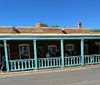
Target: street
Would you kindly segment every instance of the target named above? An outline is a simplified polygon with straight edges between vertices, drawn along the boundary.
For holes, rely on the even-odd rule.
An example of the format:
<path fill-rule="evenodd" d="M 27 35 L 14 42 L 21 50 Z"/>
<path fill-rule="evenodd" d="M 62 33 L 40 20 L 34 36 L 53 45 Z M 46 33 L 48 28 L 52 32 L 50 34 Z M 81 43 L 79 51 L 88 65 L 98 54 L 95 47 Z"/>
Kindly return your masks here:
<path fill-rule="evenodd" d="M 53 72 L 48 73 L 34 74 L 24 75 L 10 76 L 0 77 L 0 85 L 100 85 L 100 67 L 96 68 L 92 68 L 80 70 L 71 71 L 67 71 Z"/>

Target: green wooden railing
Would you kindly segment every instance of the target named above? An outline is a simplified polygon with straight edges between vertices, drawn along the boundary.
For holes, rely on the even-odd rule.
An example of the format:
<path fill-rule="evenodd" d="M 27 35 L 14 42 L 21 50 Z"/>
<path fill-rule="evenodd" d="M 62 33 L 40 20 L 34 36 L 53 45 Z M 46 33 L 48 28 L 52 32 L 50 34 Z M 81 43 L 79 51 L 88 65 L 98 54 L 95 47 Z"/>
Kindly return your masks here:
<path fill-rule="evenodd" d="M 38 68 L 48 68 L 57 67 L 61 67 L 61 57 L 53 57 L 55 58 L 51 57 L 49 58 L 38 58 Z"/>
<path fill-rule="evenodd" d="M 22 60 L 9 60 L 10 70 L 11 71 L 23 70 L 34 69 L 35 67 L 35 63 L 34 59 L 24 59 Z"/>
<path fill-rule="evenodd" d="M 65 66 L 74 66 L 81 65 L 81 56 L 68 56 L 70 57 L 65 57 L 64 60 Z"/>
<path fill-rule="evenodd" d="M 35 60 L 33 59 L 25 59 L 21 60 L 9 60 L 10 71 L 15 71 L 26 70 L 35 69 Z M 60 66 L 62 66 L 62 62 L 61 57 L 52 57 L 48 58 L 38 58 L 37 61 L 38 69 L 45 68 L 62 67 Z M 64 66 L 76 66 L 81 65 L 82 60 L 81 56 L 70 56 L 68 57 L 64 57 Z M 100 55 L 84 55 L 84 65 L 93 64 L 99 64 L 100 62 Z"/>
<path fill-rule="evenodd" d="M 84 63 L 87 64 L 96 64 L 100 63 L 100 55 L 95 55 L 97 54 L 93 55 L 85 55 L 84 58 Z"/>

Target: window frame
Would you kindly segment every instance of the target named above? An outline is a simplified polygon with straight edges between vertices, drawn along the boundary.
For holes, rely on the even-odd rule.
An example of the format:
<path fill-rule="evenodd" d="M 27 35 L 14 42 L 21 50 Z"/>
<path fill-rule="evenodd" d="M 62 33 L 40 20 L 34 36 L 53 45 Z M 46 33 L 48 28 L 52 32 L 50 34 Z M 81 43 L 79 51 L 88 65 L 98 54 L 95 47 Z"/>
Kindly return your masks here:
<path fill-rule="evenodd" d="M 49 48 L 55 47 L 56 49 L 55 53 L 56 55 L 57 49 L 57 45 L 48 45 L 48 50 L 49 52 Z M 53 52 L 52 53 L 53 55 Z"/>
<path fill-rule="evenodd" d="M 19 56 L 21 60 L 22 58 L 21 57 L 20 50 L 20 46 L 28 46 L 28 57 L 29 55 L 28 59 L 30 59 L 30 45 L 28 44 L 19 44 Z"/>
<path fill-rule="evenodd" d="M 74 50 L 75 46 L 74 48 L 74 44 L 66 44 L 65 49 L 65 51 L 68 51 L 70 49 L 67 49 L 68 46 L 72 46 L 72 49 L 71 50 Z"/>

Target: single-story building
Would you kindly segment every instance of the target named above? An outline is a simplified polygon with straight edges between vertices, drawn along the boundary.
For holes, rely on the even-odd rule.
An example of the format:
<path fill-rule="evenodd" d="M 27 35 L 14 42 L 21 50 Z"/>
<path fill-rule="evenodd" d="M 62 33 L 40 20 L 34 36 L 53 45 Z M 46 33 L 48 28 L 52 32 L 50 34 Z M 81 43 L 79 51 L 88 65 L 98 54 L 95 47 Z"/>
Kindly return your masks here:
<path fill-rule="evenodd" d="M 47 68 L 60 67 L 62 68 L 66 66 L 72 66 L 83 65 L 92 64 L 96 64 L 100 63 L 100 54 L 99 56 L 100 50 L 100 35 L 99 33 L 91 32 L 91 29 L 89 28 L 82 28 L 82 25 L 80 21 L 77 26 L 77 28 L 63 28 L 41 27 L 41 24 L 39 23 L 36 24 L 36 27 L 28 26 L 20 26 L 15 28 L 11 26 L 0 26 L 0 66 L 2 61 L 2 56 L 5 55 L 6 65 L 6 70 L 7 72 L 12 71 L 17 71 L 26 70 Z"/>

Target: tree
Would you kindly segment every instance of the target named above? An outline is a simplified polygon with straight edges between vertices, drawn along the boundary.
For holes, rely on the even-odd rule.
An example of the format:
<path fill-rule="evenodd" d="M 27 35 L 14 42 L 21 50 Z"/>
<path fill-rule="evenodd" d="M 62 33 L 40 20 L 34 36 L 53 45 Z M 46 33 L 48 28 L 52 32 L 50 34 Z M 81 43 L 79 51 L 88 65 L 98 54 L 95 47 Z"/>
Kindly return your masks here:
<path fill-rule="evenodd" d="M 41 27 L 48 27 L 48 24 L 41 23 Z"/>
<path fill-rule="evenodd" d="M 60 27 L 57 25 L 51 25 L 51 27 Z"/>
<path fill-rule="evenodd" d="M 91 32 L 100 32 L 100 29 L 92 29 Z"/>
<path fill-rule="evenodd" d="M 48 27 L 50 26 L 48 24 L 42 23 L 40 22 L 41 27 Z M 50 27 L 60 27 L 57 25 L 52 25 Z"/>

